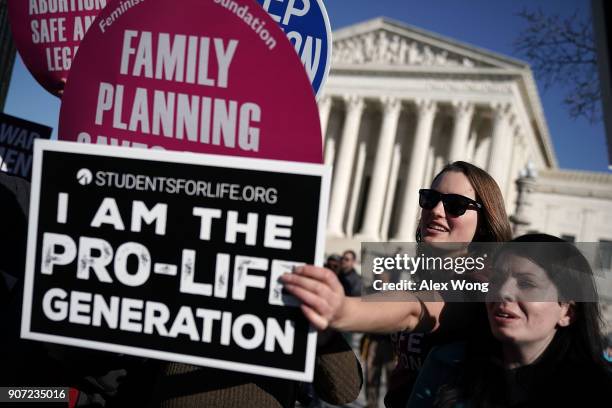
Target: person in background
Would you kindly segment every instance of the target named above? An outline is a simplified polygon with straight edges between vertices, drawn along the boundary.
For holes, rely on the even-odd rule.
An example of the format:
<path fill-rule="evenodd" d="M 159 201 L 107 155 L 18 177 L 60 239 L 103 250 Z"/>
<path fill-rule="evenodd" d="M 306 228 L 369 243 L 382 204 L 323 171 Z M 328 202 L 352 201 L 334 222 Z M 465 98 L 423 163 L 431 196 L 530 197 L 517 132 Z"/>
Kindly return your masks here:
<path fill-rule="evenodd" d="M 377 408 L 379 399 L 381 382 L 383 371 L 388 383 L 396 363 L 391 338 L 388 334 L 365 333 L 361 340 L 360 349 L 365 368 L 366 408 Z M 383 282 L 390 282 L 390 273 L 386 271 L 379 276 Z M 370 287 L 370 293 L 374 289 Z"/>
<path fill-rule="evenodd" d="M 355 271 L 356 253 L 352 250 L 346 250 L 343 254 L 341 259 L 339 279 L 344 289 L 345 295 L 351 297 L 361 296 L 362 283 L 360 275 Z"/>
<path fill-rule="evenodd" d="M 357 297 L 361 296 L 362 282 L 360 275 L 355 271 L 356 253 L 352 250 L 345 250 L 342 256 L 338 275 L 337 276 L 339 281 L 343 288 L 344 295 L 348 297 Z M 354 341 L 359 341 L 359 339 L 355 340 L 352 332 L 347 331 L 343 333 L 343 335 L 347 343 L 352 346 Z"/>
<path fill-rule="evenodd" d="M 342 257 L 340 255 L 336 254 L 332 254 L 328 256 L 325 266 L 323 266 L 327 268 L 338 274 L 340 270 L 340 266 Z"/>
<path fill-rule="evenodd" d="M 486 309 L 490 330 L 474 333 L 466 343 L 448 344 L 432 350 L 418 378 L 407 406 L 413 408 L 518 407 L 612 407 L 612 375 L 609 371 L 610 365 L 602 358 L 603 340 L 596 288 L 589 263 L 575 246 L 556 237 L 544 234 L 530 234 L 515 239 L 496 252 L 490 290 L 487 296 Z M 515 245 L 515 243 L 550 243 L 555 245 Z"/>

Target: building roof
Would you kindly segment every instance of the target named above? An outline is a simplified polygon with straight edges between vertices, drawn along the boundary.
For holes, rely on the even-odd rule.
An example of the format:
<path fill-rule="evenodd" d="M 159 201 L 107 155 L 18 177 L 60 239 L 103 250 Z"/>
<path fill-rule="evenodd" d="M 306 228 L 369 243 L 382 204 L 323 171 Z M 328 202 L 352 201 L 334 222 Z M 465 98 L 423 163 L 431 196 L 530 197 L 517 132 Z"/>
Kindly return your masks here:
<path fill-rule="evenodd" d="M 468 78 L 481 77 L 505 79 L 510 78 L 516 81 L 528 118 L 529 124 L 533 129 L 539 144 L 546 168 L 558 168 L 557 161 L 535 81 L 530 66 L 526 62 L 516 59 L 384 17 L 379 17 L 336 30 L 333 35 L 334 49 L 332 53 L 332 74 L 348 74 L 425 75 L 450 76 L 454 78 Z"/>

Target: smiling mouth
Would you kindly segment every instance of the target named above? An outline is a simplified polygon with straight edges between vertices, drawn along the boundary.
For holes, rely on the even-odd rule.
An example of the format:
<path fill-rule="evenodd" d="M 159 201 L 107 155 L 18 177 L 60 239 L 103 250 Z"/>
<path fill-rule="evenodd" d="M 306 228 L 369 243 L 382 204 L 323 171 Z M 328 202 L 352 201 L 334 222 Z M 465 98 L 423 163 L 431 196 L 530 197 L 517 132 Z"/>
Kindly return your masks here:
<path fill-rule="evenodd" d="M 432 230 L 438 232 L 448 232 L 450 231 L 446 228 L 438 224 L 437 224 L 432 223 L 428 224 L 426 228 L 429 230 Z"/>

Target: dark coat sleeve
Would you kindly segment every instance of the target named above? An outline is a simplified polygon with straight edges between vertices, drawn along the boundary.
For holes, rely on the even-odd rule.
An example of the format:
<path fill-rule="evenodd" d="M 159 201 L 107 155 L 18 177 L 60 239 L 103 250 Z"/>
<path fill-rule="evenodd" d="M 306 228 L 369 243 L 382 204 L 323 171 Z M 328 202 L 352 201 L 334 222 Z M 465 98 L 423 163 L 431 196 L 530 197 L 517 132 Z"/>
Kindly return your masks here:
<path fill-rule="evenodd" d="M 21 178 L 0 172 L 0 217 L 2 227 L 0 233 L 0 271 L 13 277 L 19 280 L 23 277 L 25 266 L 25 258 L 27 235 L 27 218 L 29 203 L 29 196 L 30 186 L 29 182 Z"/>
<path fill-rule="evenodd" d="M 329 403 L 336 405 L 342 405 L 350 403 L 357 399 L 363 382 L 363 378 L 361 366 L 355 354 L 342 335 L 337 332 L 332 332 L 329 339 L 325 345 L 318 348 L 315 367 L 314 386 L 318 396 Z"/>

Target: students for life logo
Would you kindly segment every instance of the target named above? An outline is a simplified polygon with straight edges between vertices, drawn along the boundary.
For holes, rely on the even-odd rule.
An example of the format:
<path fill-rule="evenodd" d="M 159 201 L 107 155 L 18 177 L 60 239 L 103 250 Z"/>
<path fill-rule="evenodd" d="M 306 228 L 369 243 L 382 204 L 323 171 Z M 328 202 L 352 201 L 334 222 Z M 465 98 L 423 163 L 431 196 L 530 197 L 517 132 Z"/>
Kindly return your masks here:
<path fill-rule="evenodd" d="M 77 180 L 79 184 L 85 186 L 85 185 L 89 185 L 93 180 L 93 175 L 92 173 L 89 169 L 83 168 L 77 172 L 76 177 Z"/>

